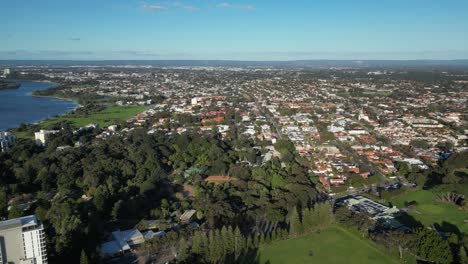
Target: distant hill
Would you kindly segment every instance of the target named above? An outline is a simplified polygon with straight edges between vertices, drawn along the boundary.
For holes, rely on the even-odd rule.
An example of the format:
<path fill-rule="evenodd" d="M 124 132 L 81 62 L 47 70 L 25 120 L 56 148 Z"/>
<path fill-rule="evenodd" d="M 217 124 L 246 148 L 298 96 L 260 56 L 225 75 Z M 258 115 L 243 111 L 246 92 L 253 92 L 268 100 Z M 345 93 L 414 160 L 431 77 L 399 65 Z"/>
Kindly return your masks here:
<path fill-rule="evenodd" d="M 52 60 L 0 60 L 0 66 L 58 66 L 56 67 L 73 65 L 78 66 L 105 66 L 128 65 L 148 65 L 158 67 L 181 67 L 185 66 L 226 67 L 264 67 L 297 68 L 328 68 L 332 67 L 347 68 L 442 68 L 446 67 L 451 68 L 459 68 L 468 69 L 468 59 L 462 59 L 458 60 L 306 60 L 284 61 L 244 61 L 222 60 L 112 60 L 90 61 Z"/>

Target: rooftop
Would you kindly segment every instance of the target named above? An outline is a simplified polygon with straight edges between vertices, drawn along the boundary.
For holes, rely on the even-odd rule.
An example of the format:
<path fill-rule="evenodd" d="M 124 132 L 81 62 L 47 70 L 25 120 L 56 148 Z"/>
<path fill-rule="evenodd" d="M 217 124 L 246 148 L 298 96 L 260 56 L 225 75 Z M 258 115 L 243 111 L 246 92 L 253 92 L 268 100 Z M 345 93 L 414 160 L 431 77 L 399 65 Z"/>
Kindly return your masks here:
<path fill-rule="evenodd" d="M 233 178 L 228 176 L 210 176 L 206 178 L 205 181 L 209 183 L 214 183 L 216 184 L 224 182 L 234 181 L 238 180 L 237 178 Z"/>
<path fill-rule="evenodd" d="M 31 216 L 27 216 L 8 220 L 0 222 L 0 230 L 4 230 L 12 228 L 20 227 L 27 227 L 37 225 L 41 223 L 35 215 L 29 215 Z"/>
<path fill-rule="evenodd" d="M 196 210 L 190 209 L 192 210 L 187 210 L 180 216 L 180 220 L 183 221 L 187 221 L 191 219 L 192 217 L 196 212 Z"/>

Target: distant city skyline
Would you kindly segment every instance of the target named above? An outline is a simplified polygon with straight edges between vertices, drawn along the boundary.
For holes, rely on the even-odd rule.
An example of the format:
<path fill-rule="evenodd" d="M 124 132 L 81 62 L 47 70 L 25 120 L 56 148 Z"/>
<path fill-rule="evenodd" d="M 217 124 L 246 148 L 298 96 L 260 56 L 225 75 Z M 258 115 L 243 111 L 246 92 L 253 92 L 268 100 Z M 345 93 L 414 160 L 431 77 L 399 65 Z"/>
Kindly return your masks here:
<path fill-rule="evenodd" d="M 171 1 L 106 0 L 94 1 L 89 0 L 73 1 L 43 0 L 22 2 L 12 1 L 3 1 L 0 16 L 2 40 L 0 44 L 0 60 L 23 59 L 58 60 L 168 60 L 172 59 L 215 60 L 305 60 L 314 59 L 349 60 L 360 60 L 468 59 L 468 2 L 463 0 L 361 1 L 333 0 L 329 1 L 317 0 L 278 1 L 258 0 L 231 1 L 199 0 Z"/>

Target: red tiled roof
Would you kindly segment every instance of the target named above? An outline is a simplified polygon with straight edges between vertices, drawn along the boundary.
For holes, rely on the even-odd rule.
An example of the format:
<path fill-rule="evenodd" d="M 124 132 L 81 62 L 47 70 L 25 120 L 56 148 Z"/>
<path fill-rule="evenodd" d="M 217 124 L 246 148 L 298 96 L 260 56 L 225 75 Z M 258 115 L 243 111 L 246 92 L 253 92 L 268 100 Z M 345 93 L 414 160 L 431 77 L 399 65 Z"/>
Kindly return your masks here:
<path fill-rule="evenodd" d="M 225 182 L 233 181 L 237 181 L 238 180 L 237 178 L 233 178 L 228 176 L 210 176 L 205 179 L 205 182 L 217 184 Z"/>

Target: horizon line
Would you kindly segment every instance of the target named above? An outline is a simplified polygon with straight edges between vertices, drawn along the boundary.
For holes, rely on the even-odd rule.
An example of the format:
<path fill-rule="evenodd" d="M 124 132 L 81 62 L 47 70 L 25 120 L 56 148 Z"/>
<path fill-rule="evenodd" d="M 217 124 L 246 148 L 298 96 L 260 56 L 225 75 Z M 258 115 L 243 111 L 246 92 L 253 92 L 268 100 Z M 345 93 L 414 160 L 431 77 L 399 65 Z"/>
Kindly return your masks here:
<path fill-rule="evenodd" d="M 468 58 L 448 59 L 358 59 L 360 58 L 352 59 L 310 59 L 288 60 L 252 60 L 246 59 L 242 60 L 230 59 L 4 59 L 0 58 L 0 61 L 217 61 L 240 62 L 293 62 L 316 61 L 468 61 Z"/>

